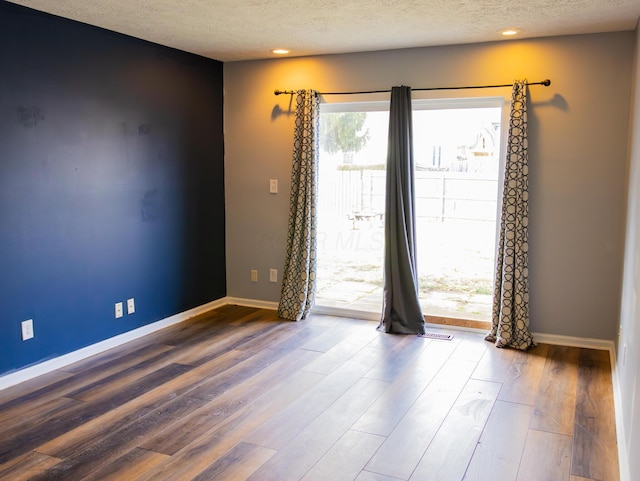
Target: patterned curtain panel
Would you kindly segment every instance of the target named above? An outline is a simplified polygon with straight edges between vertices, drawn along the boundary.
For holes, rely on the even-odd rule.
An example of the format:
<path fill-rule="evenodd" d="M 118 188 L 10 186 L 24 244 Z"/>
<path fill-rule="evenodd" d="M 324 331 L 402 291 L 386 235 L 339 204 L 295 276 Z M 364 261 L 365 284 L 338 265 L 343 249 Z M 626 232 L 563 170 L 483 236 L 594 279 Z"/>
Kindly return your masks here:
<path fill-rule="evenodd" d="M 296 96 L 296 118 L 295 125 L 289 220 L 286 257 L 283 275 L 281 295 L 278 311 L 280 318 L 298 321 L 306 317 L 313 304 L 316 286 L 316 258 L 317 242 L 316 231 L 318 135 L 319 127 L 319 97 L 317 92 L 312 90 L 299 90 Z"/>
<path fill-rule="evenodd" d="M 500 235 L 498 245 L 493 305 L 492 328 L 486 339 L 493 342 L 499 347 L 511 347 L 525 351 L 536 344 L 529 330 L 528 238 L 528 157 L 526 88 L 526 81 L 516 81 L 513 85 L 502 205 Z"/>
<path fill-rule="evenodd" d="M 386 184 L 385 229 L 384 290 L 382 319 L 377 329 L 389 333 L 408 334 L 425 334 L 425 324 L 419 301 L 416 254 L 414 162 L 413 153 L 412 109 L 411 90 L 408 86 L 392 87 L 390 107 Z"/>

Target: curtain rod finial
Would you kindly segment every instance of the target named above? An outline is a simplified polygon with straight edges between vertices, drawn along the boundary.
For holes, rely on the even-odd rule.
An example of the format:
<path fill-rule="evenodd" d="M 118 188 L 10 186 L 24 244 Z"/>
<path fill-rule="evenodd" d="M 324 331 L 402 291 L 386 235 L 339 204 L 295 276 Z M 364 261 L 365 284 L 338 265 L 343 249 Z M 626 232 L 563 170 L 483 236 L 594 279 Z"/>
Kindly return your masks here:
<path fill-rule="evenodd" d="M 545 79 L 542 83 L 543 86 L 547 86 L 551 85 L 551 80 L 549 79 Z"/>

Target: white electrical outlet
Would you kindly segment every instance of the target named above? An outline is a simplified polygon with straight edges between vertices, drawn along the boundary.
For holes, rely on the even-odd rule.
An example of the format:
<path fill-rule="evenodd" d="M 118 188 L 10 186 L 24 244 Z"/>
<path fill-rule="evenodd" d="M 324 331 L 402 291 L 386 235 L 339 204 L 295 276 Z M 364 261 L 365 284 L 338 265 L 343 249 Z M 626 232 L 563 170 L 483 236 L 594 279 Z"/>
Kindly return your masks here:
<path fill-rule="evenodd" d="M 270 282 L 277 282 L 278 273 L 277 269 L 270 269 Z"/>
<path fill-rule="evenodd" d="M 274 194 L 278 193 L 278 180 L 276 179 L 270 179 L 269 184 L 269 188 L 270 188 L 269 192 L 272 194 Z"/>
<path fill-rule="evenodd" d="M 258 282 L 258 271 L 256 270 L 251 270 L 251 282 Z"/>
<path fill-rule="evenodd" d="M 123 303 L 121 302 L 119 302 L 115 304 L 115 318 L 122 318 L 123 316 Z"/>
<path fill-rule="evenodd" d="M 129 315 L 135 313 L 135 303 L 134 298 L 131 298 L 127 300 L 127 314 Z"/>
<path fill-rule="evenodd" d="M 25 341 L 30 339 L 34 337 L 33 319 L 29 319 L 29 320 L 22 321 L 21 325 L 22 335 L 22 340 Z"/>

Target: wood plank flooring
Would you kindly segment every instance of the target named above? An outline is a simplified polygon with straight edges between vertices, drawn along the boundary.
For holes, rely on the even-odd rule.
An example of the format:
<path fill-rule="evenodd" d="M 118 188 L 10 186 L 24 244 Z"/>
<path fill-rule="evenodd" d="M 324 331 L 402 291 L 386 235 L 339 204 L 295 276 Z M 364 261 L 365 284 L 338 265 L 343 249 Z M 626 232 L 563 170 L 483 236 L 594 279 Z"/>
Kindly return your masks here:
<path fill-rule="evenodd" d="M 359 481 L 619 481 L 611 373 L 608 352 L 541 344 L 528 352 L 494 348 L 481 334 L 443 330 L 456 336 L 450 341 L 378 333 L 373 322 L 317 315 L 298 323 L 279 320 L 273 311 L 227 305 L 198 318 L 171 327 L 41 377 L 0 392 L 0 480 L 92 480 Z"/>

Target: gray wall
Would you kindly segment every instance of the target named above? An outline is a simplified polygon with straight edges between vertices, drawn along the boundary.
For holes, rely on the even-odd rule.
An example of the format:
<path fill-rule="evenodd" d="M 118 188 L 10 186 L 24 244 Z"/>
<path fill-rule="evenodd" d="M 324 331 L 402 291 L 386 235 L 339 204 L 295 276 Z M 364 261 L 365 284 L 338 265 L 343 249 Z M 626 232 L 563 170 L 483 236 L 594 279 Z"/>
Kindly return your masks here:
<path fill-rule="evenodd" d="M 552 86 L 530 88 L 530 263 L 532 328 L 535 332 L 612 340 L 617 334 L 621 289 L 629 108 L 634 33 L 625 32 L 458 46 L 439 47 L 315 57 L 229 63 L 224 64 L 225 106 L 225 152 L 227 287 L 229 296 L 277 302 L 280 284 L 268 283 L 268 268 L 282 269 L 285 252 L 293 123 L 289 96 L 273 96 L 273 89 L 313 88 L 323 91 L 384 89 L 403 84 L 415 87 L 508 83 L 517 78 L 552 79 Z M 268 194 L 268 178 L 279 178 L 280 194 Z M 259 283 L 250 283 L 249 269 L 259 269 Z M 475 91 L 475 95 L 496 95 L 496 91 Z"/>
<path fill-rule="evenodd" d="M 629 456 L 630 479 L 640 479 L 640 459 L 637 455 L 640 451 L 640 303 L 638 302 L 637 291 L 640 284 L 640 74 L 640 31 L 636 31 L 635 67 L 633 78 L 634 91 L 631 102 L 632 108 L 630 131 L 630 173 L 627 222 L 627 238 L 624 267 L 624 278 L 621 314 L 621 334 L 618 345 L 617 373 L 620 385 L 625 444 L 623 448 Z"/>

